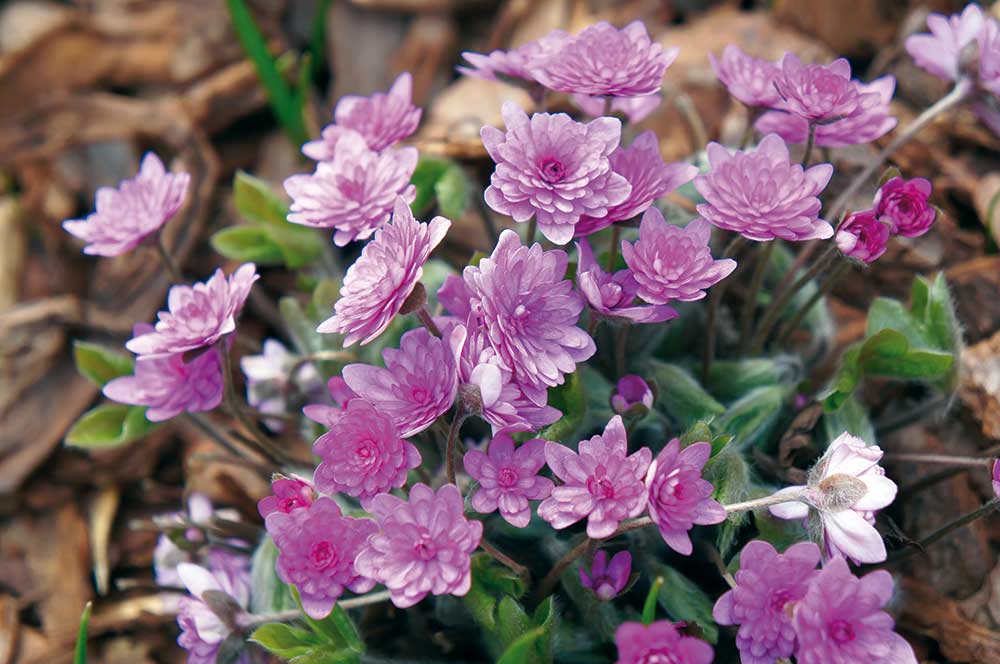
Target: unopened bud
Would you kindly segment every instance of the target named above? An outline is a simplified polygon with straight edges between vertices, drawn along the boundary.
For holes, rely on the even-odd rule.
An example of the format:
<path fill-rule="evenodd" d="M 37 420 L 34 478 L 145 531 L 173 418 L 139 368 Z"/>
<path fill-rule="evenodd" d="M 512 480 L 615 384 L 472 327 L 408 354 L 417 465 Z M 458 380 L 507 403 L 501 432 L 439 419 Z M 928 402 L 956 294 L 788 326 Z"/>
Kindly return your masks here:
<path fill-rule="evenodd" d="M 848 474 L 838 473 L 825 478 L 817 484 L 818 494 L 813 499 L 818 509 L 828 512 L 840 512 L 849 509 L 867 494 L 867 485 L 861 480 Z"/>
<path fill-rule="evenodd" d="M 459 412 L 466 416 L 478 416 L 482 414 L 483 406 L 483 401 L 481 391 L 479 385 L 471 383 L 464 383 L 459 386 L 458 390 Z"/>

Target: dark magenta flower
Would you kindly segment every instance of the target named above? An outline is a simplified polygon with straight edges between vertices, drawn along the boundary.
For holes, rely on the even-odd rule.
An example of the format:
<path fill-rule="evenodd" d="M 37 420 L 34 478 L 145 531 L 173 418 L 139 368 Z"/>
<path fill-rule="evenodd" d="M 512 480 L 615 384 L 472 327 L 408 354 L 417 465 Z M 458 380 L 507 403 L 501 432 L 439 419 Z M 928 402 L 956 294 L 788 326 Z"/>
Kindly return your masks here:
<path fill-rule="evenodd" d="M 619 379 L 611 398 L 612 409 L 619 414 L 624 414 L 634 407 L 640 405 L 649 410 L 653 405 L 654 395 L 649 385 L 641 376 L 630 374 Z"/>
<path fill-rule="evenodd" d="M 673 308 L 665 305 L 644 305 L 636 302 L 639 285 L 630 269 L 619 270 L 613 273 L 605 272 L 596 260 L 586 239 L 582 239 L 577 243 L 578 253 L 577 280 L 578 288 L 596 316 L 625 320 L 636 323 L 652 323 L 661 322 L 675 318 L 678 314 Z"/>
<path fill-rule="evenodd" d="M 928 201 L 932 191 L 932 184 L 925 178 L 914 178 L 907 180 L 897 176 L 884 183 L 876 194 L 873 205 L 875 215 L 881 220 L 889 223 L 893 232 L 906 237 L 919 237 L 928 231 L 936 219 L 937 211 Z"/>
<path fill-rule="evenodd" d="M 890 225 L 882 221 L 873 210 L 867 210 L 849 214 L 839 226 L 835 238 L 836 243 L 840 251 L 846 256 L 868 263 L 873 262 L 885 253 L 890 235 Z"/>
<path fill-rule="evenodd" d="M 629 551 L 620 551 L 611 558 L 610 564 L 608 563 L 607 552 L 602 549 L 595 553 L 589 575 L 582 565 L 579 570 L 581 585 L 593 591 L 601 601 L 610 601 L 622 592 L 628 583 L 631 573 L 632 557 Z"/>
<path fill-rule="evenodd" d="M 272 481 L 272 495 L 265 496 L 258 503 L 258 511 L 263 519 L 272 513 L 279 512 L 287 514 L 298 509 L 307 508 L 314 502 L 316 495 L 313 485 L 305 479 L 296 476 L 288 477 L 280 476 Z"/>
<path fill-rule="evenodd" d="M 772 545 L 761 540 L 753 540 L 745 546 L 740 555 L 740 568 L 735 575 L 736 586 L 721 596 L 714 606 L 713 617 L 719 625 L 739 625 L 736 640 L 743 664 L 774 664 L 778 658 L 790 658 L 795 651 L 796 635 L 792 622 L 791 610 L 805 595 L 811 581 L 817 573 L 816 567 L 820 560 L 820 549 L 812 542 L 802 542 L 792 545 L 782 554 L 777 552 Z"/>
<path fill-rule="evenodd" d="M 495 436 L 490 442 L 486 453 L 480 450 L 469 450 L 464 456 L 463 464 L 466 472 L 480 484 L 471 499 L 471 505 L 477 512 L 488 514 L 498 510 L 503 518 L 514 527 L 523 528 L 529 524 L 531 516 L 529 500 L 540 500 L 548 497 L 554 485 L 552 480 L 537 475 L 545 463 L 544 451 L 546 440 L 531 438 L 515 448 L 514 440 L 506 432 Z"/>
<path fill-rule="evenodd" d="M 696 638 L 681 635 L 672 622 L 661 620 L 646 626 L 639 622 L 623 622 L 616 631 L 615 639 L 618 650 L 618 659 L 616 664 L 712 664 L 715 652 L 708 643 Z"/>

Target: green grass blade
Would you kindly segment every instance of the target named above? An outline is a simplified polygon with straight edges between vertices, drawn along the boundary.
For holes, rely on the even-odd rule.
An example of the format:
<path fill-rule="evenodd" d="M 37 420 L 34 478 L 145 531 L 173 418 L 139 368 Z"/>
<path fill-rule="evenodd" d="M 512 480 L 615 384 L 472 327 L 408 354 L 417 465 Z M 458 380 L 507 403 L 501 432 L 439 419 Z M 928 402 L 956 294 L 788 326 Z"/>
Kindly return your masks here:
<path fill-rule="evenodd" d="M 81 616 L 78 634 L 74 652 L 73 664 L 86 664 L 87 656 L 87 638 L 88 626 L 92 607 L 92 603 L 88 601 Z"/>

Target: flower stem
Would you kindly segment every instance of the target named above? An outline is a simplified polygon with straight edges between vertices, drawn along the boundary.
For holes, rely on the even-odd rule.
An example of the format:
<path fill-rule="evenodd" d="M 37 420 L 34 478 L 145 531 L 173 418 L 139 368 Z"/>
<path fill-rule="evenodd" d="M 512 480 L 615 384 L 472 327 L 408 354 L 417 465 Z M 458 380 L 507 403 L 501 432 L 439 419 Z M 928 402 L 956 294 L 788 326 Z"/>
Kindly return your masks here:
<path fill-rule="evenodd" d="M 761 352 L 770 333 L 785 308 L 798 292 L 810 281 L 821 273 L 835 256 L 838 250 L 835 244 L 831 244 L 825 253 L 820 255 L 809 269 L 783 293 L 774 299 L 765 311 L 763 318 L 754 335 L 750 347 L 750 354 L 757 354 Z"/>
<path fill-rule="evenodd" d="M 615 270 L 620 242 L 621 228 L 617 223 L 612 226 L 612 233 L 606 267 L 606 271 L 613 274 Z"/>
<path fill-rule="evenodd" d="M 166 247 L 162 233 L 157 233 L 155 245 L 161 260 L 174 282 L 183 282 L 184 280 L 182 273 L 171 257 Z"/>
<path fill-rule="evenodd" d="M 200 430 L 208 436 L 225 450 L 234 456 L 242 459 L 244 456 L 221 431 L 218 430 L 205 416 L 200 413 L 185 412 L 184 415 L 188 419 Z"/>
<path fill-rule="evenodd" d="M 705 332 L 705 344 L 703 354 L 702 374 L 703 380 L 707 381 L 715 355 L 716 323 L 718 312 L 723 295 L 728 287 L 729 279 L 725 279 L 713 287 L 709 296 Z M 734 256 L 746 241 L 741 235 L 737 235 L 729 243 L 723 251 L 722 258 L 728 258 Z"/>
<path fill-rule="evenodd" d="M 816 124 L 810 121 L 808 124 L 807 140 L 806 145 L 802 159 L 801 164 L 804 170 L 808 166 L 811 155 L 815 144 Z"/>
<path fill-rule="evenodd" d="M 890 452 L 885 454 L 882 459 L 886 462 L 902 462 L 934 464 L 939 465 L 972 467 L 979 466 L 989 466 L 994 462 L 994 458 L 990 457 L 980 457 L 956 456 L 941 454 L 917 453 L 908 453 L 902 452 L 894 453 Z"/>
<path fill-rule="evenodd" d="M 598 544 L 600 540 L 595 540 L 585 536 L 581 541 L 556 562 L 540 583 L 535 594 L 535 604 L 539 603 L 546 597 L 550 595 L 564 572 L 573 562 L 582 556 L 586 555 L 590 550 Z"/>
<path fill-rule="evenodd" d="M 455 464 L 455 455 L 458 437 L 461 426 L 467 416 L 459 406 L 449 430 L 446 446 L 445 457 L 447 482 L 457 486 Z"/>
<path fill-rule="evenodd" d="M 853 195 L 896 151 L 910 140 L 923 128 L 939 115 L 958 106 L 967 100 L 973 91 L 974 86 L 972 81 L 966 77 L 958 80 L 952 90 L 934 104 L 926 109 L 897 135 L 877 156 L 873 161 L 858 174 L 837 198 L 830 207 L 831 213 L 827 217 L 835 219 L 845 210 Z"/>
<path fill-rule="evenodd" d="M 614 339 L 616 368 L 617 376 L 620 378 L 624 376 L 626 371 L 626 352 L 628 343 L 629 324 L 626 322 L 614 328 Z"/>
<path fill-rule="evenodd" d="M 757 253 L 757 261 L 747 295 L 744 301 L 741 313 L 741 350 L 745 351 L 749 343 L 754 314 L 766 273 L 778 240 L 772 240 L 761 247 Z"/>
<path fill-rule="evenodd" d="M 805 495 L 804 490 L 796 493 L 774 494 L 761 498 L 742 502 L 723 505 L 723 508 L 730 514 L 747 511 L 760 509 L 774 505 L 790 502 L 798 502 L 801 497 Z"/>
<path fill-rule="evenodd" d="M 837 265 L 826 280 L 786 324 L 782 326 L 777 336 L 779 345 L 784 344 L 801 323 L 819 300 L 830 292 L 850 266 L 850 261 L 844 260 Z"/>
<path fill-rule="evenodd" d="M 439 338 L 443 336 L 427 310 L 426 306 L 422 306 L 414 312 L 420 321 L 429 332 L 434 336 Z"/>
<path fill-rule="evenodd" d="M 490 556 L 516 573 L 523 580 L 527 582 L 530 576 L 530 572 L 527 567 L 518 563 L 491 544 L 484 538 L 482 538 L 479 546 Z"/>
<path fill-rule="evenodd" d="M 487 205 L 483 196 L 475 196 L 478 206 L 484 229 L 490 242 L 494 246 L 498 243 L 499 234 L 493 221 L 490 208 Z"/>
<path fill-rule="evenodd" d="M 939 528 L 923 538 L 912 544 L 910 548 L 896 552 L 888 558 L 887 562 L 895 562 L 905 559 L 918 552 L 922 552 L 928 547 L 937 542 L 952 532 L 965 526 L 997 509 L 1000 505 L 1000 498 L 994 498 L 975 510 L 966 514 Z"/>
<path fill-rule="evenodd" d="M 250 439 L 262 454 L 271 461 L 281 466 L 285 465 L 289 460 L 286 454 L 275 446 L 272 441 L 260 431 L 256 424 L 247 414 L 241 406 L 240 400 L 235 391 L 231 367 L 231 358 L 226 345 L 225 339 L 219 341 L 217 348 L 220 355 L 220 365 L 223 379 L 224 399 L 229 411 L 240 423 L 250 436 Z"/>
<path fill-rule="evenodd" d="M 525 239 L 525 244 L 529 246 L 535 242 L 537 231 L 537 221 L 536 217 L 532 217 L 528 224 L 527 232 Z"/>

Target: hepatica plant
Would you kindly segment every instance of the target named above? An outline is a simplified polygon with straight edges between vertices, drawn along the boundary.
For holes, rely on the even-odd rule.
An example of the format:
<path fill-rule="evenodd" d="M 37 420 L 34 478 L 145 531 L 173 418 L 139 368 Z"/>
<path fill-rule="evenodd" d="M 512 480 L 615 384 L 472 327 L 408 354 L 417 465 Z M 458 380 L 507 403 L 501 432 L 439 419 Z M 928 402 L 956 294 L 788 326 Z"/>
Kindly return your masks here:
<path fill-rule="evenodd" d="M 806 62 L 793 52 L 769 62 L 730 45 L 711 59 L 719 81 L 751 118 L 744 144 L 707 143 L 685 161 L 665 163 L 654 131 L 638 132 L 631 122 L 656 112 L 677 51 L 637 22 L 621 28 L 599 22 L 574 35 L 559 31 L 510 51 L 466 55 L 458 74 L 514 83 L 531 90 L 534 108 L 503 104 L 504 127 L 482 126 L 482 165 L 493 170 L 487 187 L 475 190 L 462 165 L 407 145 L 422 119 L 406 72 L 385 93 L 339 100 L 331 124 L 299 148 L 315 162 L 280 184 L 237 175 L 234 205 L 247 223 L 220 231 L 211 244 L 232 263 L 179 270 L 161 237 L 185 206 L 189 181 L 182 162 L 149 153 L 134 176 L 96 193 L 94 212 L 63 224 L 89 254 L 110 256 L 157 247 L 173 282 L 157 320 L 140 320 L 122 352 L 81 340 L 75 350 L 80 370 L 102 387 L 106 402 L 82 416 L 66 437 L 69 444 L 94 447 L 131 443 L 163 423 L 186 419 L 220 445 L 225 459 L 260 471 L 272 486 L 254 523 L 193 497 L 186 511 L 162 517 L 154 569 L 160 583 L 189 591 L 169 596 L 190 663 L 261 662 L 269 656 L 301 664 L 413 661 L 592 662 L 699 664 L 714 661 L 915 664 L 914 650 L 892 627 L 893 575 L 858 568 L 906 551 L 897 541 L 886 542 L 882 513 L 897 499 L 897 487 L 860 393 L 868 376 L 920 382 L 935 399 L 953 391 L 961 336 L 943 276 L 915 276 L 910 303 L 874 299 L 863 338 L 838 352 L 840 368 L 824 383 L 817 375 L 835 336 L 825 297 L 840 279 L 857 279 L 896 242 L 918 242 L 939 216 L 928 174 L 898 172 L 885 162 L 928 118 L 966 103 L 996 130 L 998 25 L 972 4 L 959 17 L 930 16 L 929 31 L 906 42 L 917 64 L 954 86 L 913 125 L 898 127 L 889 110 L 894 80 L 859 81 L 845 60 Z M 774 472 L 783 427 L 803 408 L 819 409 L 797 472 Z M 870 143 L 895 129 L 895 139 L 863 169 L 836 174 L 828 158 L 845 145 Z M 476 229 L 482 216 L 481 252 L 461 264 L 455 228 Z M 243 322 L 277 294 L 267 340 Z M 560 98 L 575 116 L 545 108 Z"/>

